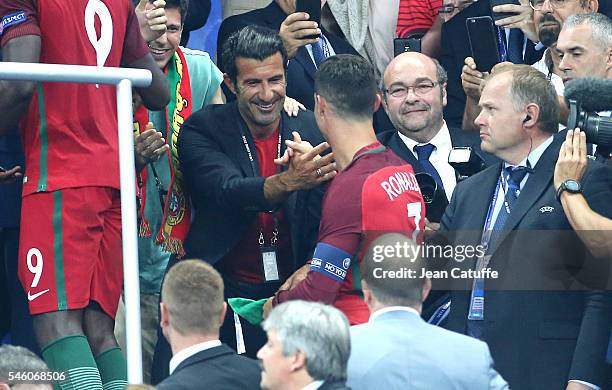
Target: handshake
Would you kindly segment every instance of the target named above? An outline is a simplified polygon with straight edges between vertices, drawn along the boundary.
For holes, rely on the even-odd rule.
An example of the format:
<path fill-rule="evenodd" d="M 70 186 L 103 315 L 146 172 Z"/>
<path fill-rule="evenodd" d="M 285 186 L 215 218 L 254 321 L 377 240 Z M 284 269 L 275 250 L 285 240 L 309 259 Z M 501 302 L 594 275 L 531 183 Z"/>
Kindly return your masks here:
<path fill-rule="evenodd" d="M 334 160 L 334 156 L 331 152 L 323 156 L 320 155 L 329 148 L 328 142 L 323 142 L 314 147 L 307 141 L 301 139 L 300 135 L 296 132 L 292 132 L 293 140 L 286 140 L 285 143 L 287 147 L 284 154 L 279 158 L 274 160 L 275 164 L 282 166 L 286 166 L 287 170 L 280 174 L 280 181 L 291 191 L 313 188 L 322 183 L 333 179 L 337 173 L 336 164 Z"/>

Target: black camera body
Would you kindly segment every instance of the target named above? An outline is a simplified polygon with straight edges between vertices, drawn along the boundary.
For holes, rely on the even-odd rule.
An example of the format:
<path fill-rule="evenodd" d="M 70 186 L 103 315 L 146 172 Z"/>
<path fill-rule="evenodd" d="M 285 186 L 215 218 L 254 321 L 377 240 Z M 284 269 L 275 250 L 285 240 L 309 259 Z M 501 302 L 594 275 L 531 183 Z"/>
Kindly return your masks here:
<path fill-rule="evenodd" d="M 586 142 L 598 145 L 598 147 L 608 151 L 612 149 L 612 118 L 599 116 L 594 112 L 587 112 L 587 110 L 583 109 L 578 101 L 569 98 L 569 113 L 567 127 L 569 129 L 573 129 L 578 128 L 586 134 Z"/>

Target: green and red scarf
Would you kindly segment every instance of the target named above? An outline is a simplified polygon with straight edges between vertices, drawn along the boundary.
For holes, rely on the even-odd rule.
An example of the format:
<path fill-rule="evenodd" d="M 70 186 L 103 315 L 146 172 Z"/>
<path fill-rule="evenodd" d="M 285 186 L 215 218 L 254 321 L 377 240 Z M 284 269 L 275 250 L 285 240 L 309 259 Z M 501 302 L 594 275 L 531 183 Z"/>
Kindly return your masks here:
<path fill-rule="evenodd" d="M 191 215 L 190 203 L 184 192 L 184 181 L 177 150 L 177 142 L 181 127 L 184 122 L 192 113 L 192 94 L 188 68 L 184 54 L 179 47 L 170 61 L 165 71 L 170 87 L 171 98 L 166 110 L 166 125 L 167 130 L 166 139 L 169 146 L 168 161 L 171 174 L 170 184 L 165 198 L 164 213 L 160 230 L 155 237 L 156 242 L 161 245 L 163 249 L 181 258 L 185 255 L 183 244 L 189 230 Z M 137 181 L 140 203 L 138 212 L 140 221 L 139 232 L 139 237 L 151 237 L 152 233 L 150 224 L 145 215 L 147 176 L 147 169 L 143 169 L 141 173 L 137 173 Z M 134 131 L 136 136 L 144 131 L 149 120 L 149 112 L 142 104 L 134 114 Z"/>

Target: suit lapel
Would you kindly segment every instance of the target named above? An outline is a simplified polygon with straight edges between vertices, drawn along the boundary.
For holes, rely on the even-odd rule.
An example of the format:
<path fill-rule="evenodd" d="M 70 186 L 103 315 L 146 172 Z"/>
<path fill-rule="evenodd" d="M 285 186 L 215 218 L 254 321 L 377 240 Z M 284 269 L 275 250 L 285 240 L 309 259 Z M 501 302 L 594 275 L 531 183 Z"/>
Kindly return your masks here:
<path fill-rule="evenodd" d="M 424 168 L 423 168 L 414 155 L 408 148 L 404 142 L 399 135 L 397 131 L 394 131 L 394 134 L 389 138 L 388 146 L 401 158 L 412 166 L 415 173 L 425 172 Z"/>
<path fill-rule="evenodd" d="M 312 60 L 308 51 L 305 46 L 299 48 L 293 60 L 294 60 L 300 63 L 310 78 L 313 79 L 317 69 L 316 68 Z"/>
<path fill-rule="evenodd" d="M 231 355 L 235 352 L 225 345 L 222 345 L 207 349 L 199 352 L 189 357 L 180 363 L 176 368 L 174 372 L 175 373 L 191 365 L 196 364 L 203 361 L 213 359 L 225 355 Z"/>
<path fill-rule="evenodd" d="M 560 139 L 558 136 L 553 143 L 547 148 L 538 161 L 533 173 L 530 173 L 522 191 L 505 223 L 503 230 L 501 233 L 496 246 L 492 247 L 490 253 L 493 254 L 509 233 L 517 227 L 525 215 L 533 206 L 542 195 L 550 186 L 553 178 L 555 162 L 558 154 Z"/>
<path fill-rule="evenodd" d="M 472 210 L 466 217 L 466 223 L 459 227 L 459 229 L 478 229 L 482 230 L 485 224 L 486 218 L 501 170 L 501 162 L 488 168 L 481 173 L 480 180 L 471 183 L 471 186 L 477 190 L 473 191 L 473 198 L 465 200 L 468 202 L 467 208 Z M 471 204 L 476 205 L 482 205 L 485 207 L 470 207 Z"/>
<path fill-rule="evenodd" d="M 246 138 L 253 158 L 253 162 L 255 169 L 255 175 L 259 175 L 259 164 L 255 152 L 255 147 L 252 135 L 238 110 L 236 102 L 227 104 L 233 107 L 228 107 L 231 111 L 229 116 L 234 118 L 234 126 L 229 126 L 225 129 L 227 132 L 231 132 L 231 137 L 223 137 L 225 141 L 225 146 L 228 150 L 228 156 L 234 156 L 238 165 L 247 177 L 253 177 L 254 175 L 249 156 L 244 144 L 243 134 Z"/>

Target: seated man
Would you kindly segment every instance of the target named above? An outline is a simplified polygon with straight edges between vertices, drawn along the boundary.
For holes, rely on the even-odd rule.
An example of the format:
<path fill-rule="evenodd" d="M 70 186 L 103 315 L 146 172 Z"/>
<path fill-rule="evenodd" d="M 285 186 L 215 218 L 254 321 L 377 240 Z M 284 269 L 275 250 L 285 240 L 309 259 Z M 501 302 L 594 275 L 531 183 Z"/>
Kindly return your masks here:
<path fill-rule="evenodd" d="M 223 296 L 224 283 L 220 275 L 211 265 L 199 260 L 186 260 L 178 263 L 170 269 L 166 276 L 162 287 L 161 318 L 161 327 L 172 348 L 173 356 L 170 362 L 170 376 L 158 385 L 156 389 L 259 389 L 260 371 L 257 361 L 238 355 L 219 340 L 219 329 L 227 312 Z"/>
<path fill-rule="evenodd" d="M 423 301 L 428 297 L 432 281 L 423 274 L 427 269 L 426 260 L 421 257 L 413 241 L 400 234 L 387 234 L 374 241 L 362 263 L 362 286 L 365 300 L 372 314 L 368 323 L 351 327 L 352 350 L 348 368 L 348 382 L 353 390 L 383 388 L 388 390 L 403 389 L 508 389 L 508 385 L 493 367 L 493 362 L 488 347 L 484 342 L 428 324 L 420 318 Z M 412 276 L 400 278 L 385 277 L 399 270 L 410 272 Z M 415 253 L 417 257 L 405 257 L 405 253 Z M 403 249 L 413 247 L 415 251 Z"/>
<path fill-rule="evenodd" d="M 269 318 L 262 324 L 268 335 L 268 341 L 259 351 L 257 355 L 261 363 L 262 368 L 261 387 L 266 390 L 349 390 L 345 385 L 347 363 L 350 352 L 350 343 L 348 322 L 341 312 L 332 307 L 313 302 L 295 301 L 280 305 L 271 311 Z"/>

